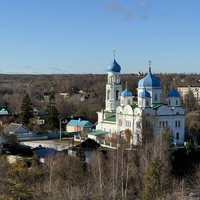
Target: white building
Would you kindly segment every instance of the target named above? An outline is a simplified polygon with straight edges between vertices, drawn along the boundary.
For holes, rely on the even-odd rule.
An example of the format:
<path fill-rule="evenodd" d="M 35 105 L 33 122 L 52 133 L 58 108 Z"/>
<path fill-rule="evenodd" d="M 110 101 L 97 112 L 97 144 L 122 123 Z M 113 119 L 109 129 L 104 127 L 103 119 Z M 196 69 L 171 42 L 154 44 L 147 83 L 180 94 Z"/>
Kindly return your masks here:
<path fill-rule="evenodd" d="M 142 79 L 138 82 L 138 102 L 133 104 L 133 97 L 131 92 L 126 88 L 122 93 L 122 84 L 120 80 L 120 74 L 121 68 L 119 64 L 114 59 L 112 63 L 108 67 L 108 80 L 106 84 L 106 98 L 105 102 L 106 104 L 105 109 L 98 113 L 98 124 L 96 128 L 98 130 L 107 131 L 111 133 L 115 133 L 118 135 L 123 135 L 123 132 L 127 129 L 131 129 L 132 139 L 131 143 L 136 144 L 141 138 L 141 132 L 138 124 L 141 122 L 142 116 L 148 116 L 148 119 L 152 119 L 154 115 L 156 119 L 157 134 L 160 134 L 163 130 L 163 129 L 167 124 L 171 129 L 175 137 L 174 140 L 180 143 L 184 143 L 184 132 L 185 116 L 184 109 L 180 105 L 180 96 L 178 92 L 174 89 L 168 94 L 168 104 L 166 105 L 162 103 L 162 91 L 161 84 L 160 80 L 154 77 L 151 72 L 150 62 L 149 67 L 149 71 L 147 76 Z"/>

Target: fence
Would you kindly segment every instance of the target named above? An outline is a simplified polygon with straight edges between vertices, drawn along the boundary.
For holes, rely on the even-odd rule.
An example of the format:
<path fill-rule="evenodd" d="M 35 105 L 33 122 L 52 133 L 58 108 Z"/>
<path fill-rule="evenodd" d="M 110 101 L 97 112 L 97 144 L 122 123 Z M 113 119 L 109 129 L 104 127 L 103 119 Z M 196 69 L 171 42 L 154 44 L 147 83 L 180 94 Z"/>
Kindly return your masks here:
<path fill-rule="evenodd" d="M 100 144 L 101 144 L 101 146 L 110 148 L 114 149 L 118 149 L 116 148 L 120 146 L 120 145 L 116 143 L 109 142 L 105 140 L 98 140 L 92 139 L 95 141 Z M 81 142 L 87 139 L 89 137 L 85 137 L 79 136 L 74 135 L 74 140 L 77 141 L 81 141 Z M 127 145 L 126 146 L 127 149 L 131 149 L 131 145 L 129 144 Z"/>

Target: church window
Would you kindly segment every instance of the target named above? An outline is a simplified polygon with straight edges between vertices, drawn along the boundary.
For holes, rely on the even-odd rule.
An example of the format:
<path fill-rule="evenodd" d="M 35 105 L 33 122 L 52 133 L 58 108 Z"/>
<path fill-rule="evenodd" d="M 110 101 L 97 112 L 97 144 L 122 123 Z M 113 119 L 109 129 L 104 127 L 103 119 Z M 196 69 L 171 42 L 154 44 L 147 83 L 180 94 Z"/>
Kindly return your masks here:
<path fill-rule="evenodd" d="M 122 126 L 122 121 L 123 120 L 119 119 L 119 126 Z"/>
<path fill-rule="evenodd" d="M 157 94 L 155 94 L 155 101 L 157 101 Z"/>
<path fill-rule="evenodd" d="M 148 107 L 148 101 L 147 99 L 146 104 Z"/>
<path fill-rule="evenodd" d="M 178 100 L 176 100 L 176 105 L 178 105 Z"/>
<path fill-rule="evenodd" d="M 131 121 L 126 121 L 126 127 L 131 127 Z"/>
<path fill-rule="evenodd" d="M 175 121 L 175 127 L 177 127 L 177 121 Z"/>
<path fill-rule="evenodd" d="M 107 100 L 111 99 L 110 98 L 110 90 L 108 90 L 107 93 Z"/>
<path fill-rule="evenodd" d="M 168 126 L 168 121 L 166 121 L 166 126 Z"/>
<path fill-rule="evenodd" d="M 170 99 L 169 101 L 169 106 L 170 104 Z"/>
<path fill-rule="evenodd" d="M 161 121 L 159 121 L 159 126 L 161 129 Z"/>
<path fill-rule="evenodd" d="M 180 127 L 180 119 L 178 122 L 178 127 Z"/>
<path fill-rule="evenodd" d="M 137 134 L 137 142 L 139 142 L 139 134 Z"/>
<path fill-rule="evenodd" d="M 130 98 L 128 101 L 128 105 L 130 105 Z"/>
<path fill-rule="evenodd" d="M 179 133 L 176 133 L 176 140 L 179 140 Z"/>
<path fill-rule="evenodd" d="M 164 120 L 163 122 L 163 129 L 164 127 Z"/>
<path fill-rule="evenodd" d="M 116 90 L 116 100 L 119 100 L 119 92 L 120 91 Z"/>
<path fill-rule="evenodd" d="M 137 128 L 140 128 L 140 122 L 137 122 L 136 124 Z"/>

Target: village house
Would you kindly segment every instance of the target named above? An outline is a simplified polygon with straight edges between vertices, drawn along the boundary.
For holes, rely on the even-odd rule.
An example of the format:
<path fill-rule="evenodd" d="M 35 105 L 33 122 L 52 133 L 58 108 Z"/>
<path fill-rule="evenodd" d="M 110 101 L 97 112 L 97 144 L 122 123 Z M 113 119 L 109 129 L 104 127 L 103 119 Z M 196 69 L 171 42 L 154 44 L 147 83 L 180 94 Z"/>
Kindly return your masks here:
<path fill-rule="evenodd" d="M 76 156 L 77 150 L 80 148 L 82 148 L 84 152 L 86 158 L 86 162 L 89 163 L 91 158 L 93 154 L 99 151 L 99 148 L 101 145 L 93 140 L 89 138 L 87 139 L 81 143 L 75 146 L 68 149 L 68 155 L 71 156 Z"/>
<path fill-rule="evenodd" d="M 72 120 L 67 124 L 66 129 L 67 132 L 82 132 L 86 133 L 91 132 L 93 128 L 92 124 L 88 121 L 79 119 L 80 120 Z"/>
<path fill-rule="evenodd" d="M 26 127 L 21 124 L 13 123 L 11 123 L 11 124 L 7 126 L 4 130 L 5 133 L 11 134 L 15 134 L 18 138 L 19 139 L 34 137 L 36 137 L 36 133 L 27 129 Z"/>

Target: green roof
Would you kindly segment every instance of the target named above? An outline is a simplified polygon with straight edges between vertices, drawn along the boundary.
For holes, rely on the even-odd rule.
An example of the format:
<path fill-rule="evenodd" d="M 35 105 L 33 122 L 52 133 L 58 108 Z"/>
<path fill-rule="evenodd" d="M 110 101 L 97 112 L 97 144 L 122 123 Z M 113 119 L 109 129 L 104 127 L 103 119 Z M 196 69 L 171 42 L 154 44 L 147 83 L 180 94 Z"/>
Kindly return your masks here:
<path fill-rule="evenodd" d="M 110 132 L 104 131 L 99 130 L 97 131 L 88 133 L 88 135 L 94 135 L 95 136 L 103 134 L 108 134 Z"/>
<path fill-rule="evenodd" d="M 156 110 L 161 106 L 163 105 L 161 104 L 154 106 L 153 108 Z"/>
<path fill-rule="evenodd" d="M 103 120 L 106 121 L 116 122 L 116 116 L 112 117 L 109 118 Z"/>
<path fill-rule="evenodd" d="M 133 104 L 131 105 L 130 105 L 133 110 L 137 107 L 139 106 L 137 104 Z"/>

